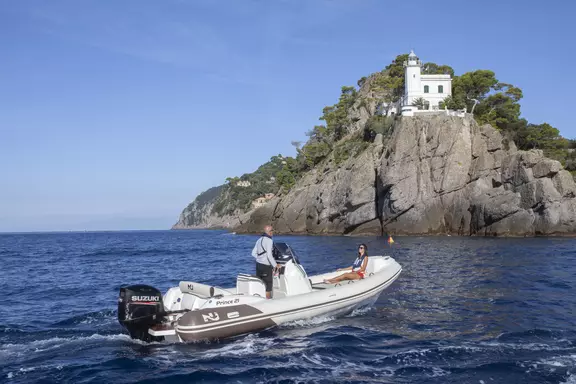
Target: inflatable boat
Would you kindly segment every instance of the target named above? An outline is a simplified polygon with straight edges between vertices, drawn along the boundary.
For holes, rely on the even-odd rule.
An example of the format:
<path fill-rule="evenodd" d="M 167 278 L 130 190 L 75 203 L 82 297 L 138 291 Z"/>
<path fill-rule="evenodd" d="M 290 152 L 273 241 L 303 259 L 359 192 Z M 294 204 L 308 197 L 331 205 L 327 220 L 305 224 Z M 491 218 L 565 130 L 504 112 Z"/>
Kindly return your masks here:
<path fill-rule="evenodd" d="M 148 285 L 134 285 L 120 288 L 118 303 L 118 318 L 120 323 L 128 332 L 132 338 L 147 341 L 185 342 L 220 339 L 262 330 L 292 321 L 322 316 L 339 316 L 351 313 L 355 309 L 372 305 L 381 293 L 397 279 L 403 269 L 391 256 L 369 256 L 365 277 L 360 280 L 347 280 L 334 284 L 328 284 L 323 281 L 338 276 L 344 272 L 330 271 L 321 275 L 308 276 L 292 248 L 287 243 L 275 242 L 275 259 L 283 266 L 273 280 L 272 299 L 266 299 L 264 282 L 256 276 L 242 273 L 238 274 L 235 287 L 225 288 L 189 281 L 181 281 L 178 286 L 170 288 L 164 295 L 157 289 Z"/>

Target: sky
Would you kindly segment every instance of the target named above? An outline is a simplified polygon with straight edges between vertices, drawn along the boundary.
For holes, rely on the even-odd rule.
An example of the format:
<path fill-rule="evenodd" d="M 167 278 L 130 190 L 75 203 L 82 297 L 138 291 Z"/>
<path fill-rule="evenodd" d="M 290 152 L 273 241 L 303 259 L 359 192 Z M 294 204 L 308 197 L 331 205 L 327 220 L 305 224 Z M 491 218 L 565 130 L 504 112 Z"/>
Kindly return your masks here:
<path fill-rule="evenodd" d="M 458 74 L 477 69 L 492 69 L 500 80 L 523 89 L 522 116 L 534 123 L 547 122 L 558 128 L 564 137 L 576 138 L 573 114 L 576 54 L 574 48 L 576 4 L 568 1 L 464 1 L 304 0 L 217 1 L 201 0 L 0 0 L 0 231 L 56 231 L 83 230 L 167 229 L 176 222 L 182 209 L 202 191 L 225 182 L 225 178 L 251 172 L 275 154 L 296 155 L 291 140 L 306 141 L 305 133 L 318 123 L 323 107 L 337 102 L 342 85 L 356 85 L 359 78 L 381 70 L 397 56 L 413 49 L 422 61 L 451 65 Z"/>

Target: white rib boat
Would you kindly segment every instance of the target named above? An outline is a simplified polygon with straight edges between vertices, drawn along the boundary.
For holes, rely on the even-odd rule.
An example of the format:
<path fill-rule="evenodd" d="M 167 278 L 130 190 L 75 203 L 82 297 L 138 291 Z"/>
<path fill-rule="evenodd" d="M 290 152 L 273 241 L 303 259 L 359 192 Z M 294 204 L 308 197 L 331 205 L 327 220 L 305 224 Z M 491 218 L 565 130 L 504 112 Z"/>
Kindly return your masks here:
<path fill-rule="evenodd" d="M 308 276 L 293 250 L 285 243 L 275 243 L 279 256 L 278 260 L 285 266 L 280 274 L 273 278 L 273 299 L 266 299 L 264 282 L 257 277 L 245 274 L 238 274 L 235 287 L 224 288 L 182 280 L 177 287 L 172 287 L 163 295 L 156 288 L 146 285 L 137 285 L 121 288 L 118 300 L 118 317 L 120 322 L 133 338 L 149 341 L 161 341 L 182 342 L 219 339 L 262 330 L 292 321 L 320 316 L 339 316 L 347 314 L 358 308 L 372 305 L 381 293 L 397 279 L 403 269 L 391 256 L 369 256 L 365 279 L 345 281 L 335 284 L 324 284 L 323 280 L 339 276 L 342 272 L 331 271 L 320 275 Z"/>

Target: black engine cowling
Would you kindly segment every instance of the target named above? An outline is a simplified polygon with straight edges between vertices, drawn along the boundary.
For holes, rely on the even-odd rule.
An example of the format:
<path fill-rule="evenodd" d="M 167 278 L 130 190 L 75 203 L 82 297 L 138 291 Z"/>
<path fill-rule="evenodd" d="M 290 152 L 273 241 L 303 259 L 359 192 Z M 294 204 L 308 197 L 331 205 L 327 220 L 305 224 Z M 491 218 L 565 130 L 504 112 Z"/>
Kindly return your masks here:
<path fill-rule="evenodd" d="M 151 286 L 145 285 L 133 285 L 120 288 L 118 300 L 118 319 L 120 323 L 129 333 L 132 338 L 147 341 L 161 341 L 164 337 L 154 337 L 148 333 L 148 329 L 152 326 L 160 323 L 165 313 L 161 292 L 157 289 Z"/>

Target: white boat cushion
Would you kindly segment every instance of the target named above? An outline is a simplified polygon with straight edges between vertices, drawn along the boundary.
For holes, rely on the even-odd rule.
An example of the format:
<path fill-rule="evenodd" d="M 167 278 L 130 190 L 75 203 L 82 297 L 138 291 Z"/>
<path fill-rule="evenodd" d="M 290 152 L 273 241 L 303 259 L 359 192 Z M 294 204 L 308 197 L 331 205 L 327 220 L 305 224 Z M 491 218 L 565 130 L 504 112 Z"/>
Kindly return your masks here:
<path fill-rule="evenodd" d="M 207 298 L 212 297 L 219 295 L 223 295 L 224 296 L 233 294 L 231 292 L 221 288 L 194 282 L 182 281 L 179 284 L 180 289 L 183 293 L 187 293 L 201 297 Z"/>
<path fill-rule="evenodd" d="M 368 277 L 371 273 L 375 273 L 381 270 L 384 266 L 385 262 L 383 258 L 381 257 L 369 257 L 368 260 L 368 264 L 366 268 L 366 274 Z"/>

